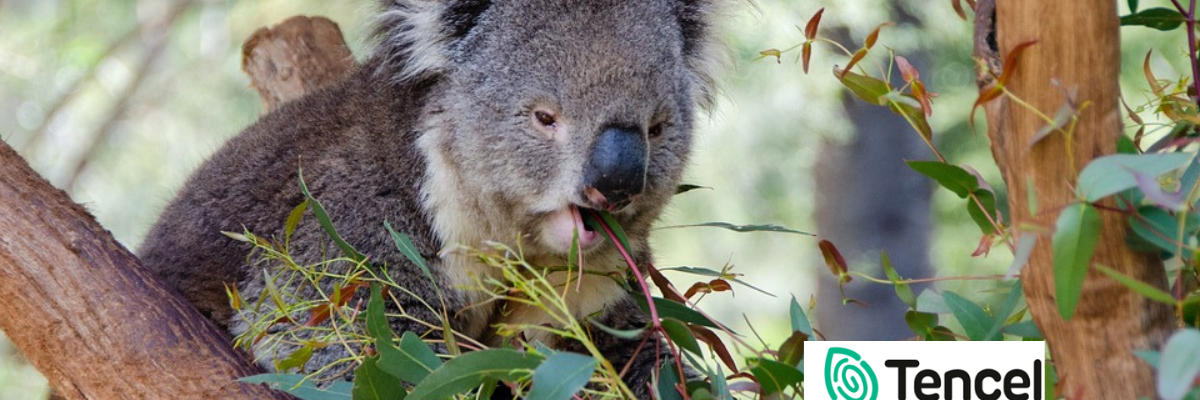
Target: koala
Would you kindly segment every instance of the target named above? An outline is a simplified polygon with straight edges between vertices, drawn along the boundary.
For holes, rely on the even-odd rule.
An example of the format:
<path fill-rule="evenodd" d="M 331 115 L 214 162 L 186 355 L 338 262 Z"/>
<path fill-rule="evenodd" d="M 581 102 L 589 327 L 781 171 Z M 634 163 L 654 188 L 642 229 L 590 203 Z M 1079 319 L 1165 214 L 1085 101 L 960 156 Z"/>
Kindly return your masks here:
<path fill-rule="evenodd" d="M 498 278 L 497 271 L 460 252 L 441 252 L 449 246 L 482 247 L 497 241 L 522 250 L 525 259 L 537 265 L 565 265 L 576 232 L 587 270 L 622 273 L 628 266 L 615 246 L 580 220 L 590 210 L 610 211 L 627 233 L 632 257 L 642 266 L 652 259 L 648 241 L 651 226 L 674 194 L 690 154 L 696 115 L 712 104 L 714 74 L 723 54 L 713 32 L 719 0 L 390 0 L 383 3 L 376 27 L 377 47 L 346 80 L 281 106 L 235 136 L 199 168 L 163 212 L 138 251 L 140 258 L 214 321 L 238 335 L 248 329 L 247 318 L 232 312 L 225 284 L 236 285 L 245 298 L 257 298 L 265 289 L 263 266 L 247 262 L 248 246 L 221 233 L 246 229 L 263 237 L 280 236 L 289 211 L 305 199 L 299 188 L 300 170 L 310 192 L 323 203 L 342 237 L 375 263 L 387 265 L 389 276 L 412 293 L 398 295 L 399 307 L 423 321 L 437 321 L 437 315 L 419 305 L 420 299 L 436 299 L 434 284 L 397 249 L 382 222 L 408 235 L 429 264 L 454 330 L 485 343 L 496 344 L 495 323 L 552 324 L 536 309 L 487 303 L 486 293 L 467 289 L 481 278 Z M 567 299 L 574 316 L 623 330 L 644 327 L 648 321 L 629 291 L 609 277 L 586 274 Z M 641 339 L 622 339 L 594 329 L 596 343 L 618 369 L 630 363 L 624 379 L 639 398 L 650 398 L 649 384 L 656 363 L 671 360 L 664 346 L 649 345 L 635 354 Z M 314 218 L 305 218 L 290 240 L 290 253 L 299 262 L 318 263 L 332 248 Z M 317 350 L 304 369 L 310 371 L 347 356 L 345 348 L 331 346 Z M 438 338 L 440 333 L 408 320 L 389 321 L 394 330 Z M 548 346 L 581 352 L 579 345 L 539 336 Z"/>

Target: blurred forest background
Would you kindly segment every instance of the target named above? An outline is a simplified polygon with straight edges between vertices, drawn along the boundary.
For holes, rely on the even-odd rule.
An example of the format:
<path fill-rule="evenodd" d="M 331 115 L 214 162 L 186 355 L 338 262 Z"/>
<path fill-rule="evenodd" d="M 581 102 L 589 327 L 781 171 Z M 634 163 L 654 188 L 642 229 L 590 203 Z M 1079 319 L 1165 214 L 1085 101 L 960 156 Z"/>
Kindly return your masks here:
<path fill-rule="evenodd" d="M 957 197 L 945 190 L 936 190 L 901 162 L 932 158 L 915 133 L 887 111 L 851 100 L 829 72 L 848 59 L 831 45 L 817 44 L 810 74 L 803 74 L 793 52 L 781 60 L 758 59 L 759 50 L 790 47 L 804 41 L 800 27 L 821 7 L 826 7 L 821 34 L 856 49 L 866 34 L 886 20 L 899 24 L 885 29 L 866 68 L 887 68 L 884 45 L 914 62 L 930 89 L 938 93 L 931 122 L 936 142 L 952 162 L 974 167 L 997 189 L 1002 205 L 1004 192 L 982 128 L 975 135 L 965 122 L 976 95 L 970 24 L 956 16 L 949 0 L 756 0 L 736 3 L 724 31 L 732 62 L 722 81 L 723 94 L 715 111 L 700 118 L 697 146 L 686 182 L 713 188 L 678 195 L 661 226 L 720 221 L 736 224 L 778 224 L 830 238 L 845 253 L 853 269 L 881 277 L 879 254 L 885 249 L 905 277 L 1003 275 L 1013 257 L 1002 245 L 986 256 L 972 257 L 981 236 Z M 0 0 L 0 138 L 19 151 L 40 173 L 86 207 L 125 245 L 135 249 L 158 213 L 194 168 L 226 140 L 259 117 L 262 107 L 241 69 L 240 45 L 254 30 L 300 14 L 326 16 L 339 24 L 359 60 L 369 55 L 371 18 L 378 4 L 376 0 Z M 846 293 L 870 306 L 843 305 L 812 237 L 777 233 L 738 233 L 710 228 L 660 229 L 655 240 L 659 267 L 694 266 L 718 269 L 731 264 L 742 279 L 774 296 L 735 286 L 734 292 L 709 295 L 700 305 L 742 333 L 747 321 L 773 346 L 784 339 L 787 310 L 791 295 L 805 305 L 817 298 L 818 329 L 831 338 L 893 340 L 911 336 L 891 287 L 854 281 Z M 1127 101 L 1135 107 L 1146 99 L 1140 61 L 1153 48 L 1156 75 L 1173 79 L 1185 71 L 1183 36 L 1127 27 L 1123 33 L 1123 86 Z M 45 381 L 0 336 L 0 400 L 45 398 Z M 954 291 L 987 304 L 1011 282 L 948 280 L 927 288 Z M 678 274 L 671 277 L 685 287 L 698 277 Z M 1160 6 L 1167 1 L 1143 1 L 1142 8 Z"/>

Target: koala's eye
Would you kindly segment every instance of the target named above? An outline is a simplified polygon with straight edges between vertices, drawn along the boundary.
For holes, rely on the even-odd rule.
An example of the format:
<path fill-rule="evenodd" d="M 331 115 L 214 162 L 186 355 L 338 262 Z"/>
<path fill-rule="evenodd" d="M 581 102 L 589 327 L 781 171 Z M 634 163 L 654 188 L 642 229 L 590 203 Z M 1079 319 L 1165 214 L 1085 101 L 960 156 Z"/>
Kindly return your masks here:
<path fill-rule="evenodd" d="M 649 128 L 648 133 L 649 138 L 654 139 L 662 136 L 664 129 L 664 124 L 660 123 L 654 125 Z"/>
<path fill-rule="evenodd" d="M 538 111 L 534 111 L 533 116 L 537 123 L 542 127 L 551 129 L 555 128 L 557 121 L 556 117 L 552 114 L 548 112 L 539 110 Z"/>

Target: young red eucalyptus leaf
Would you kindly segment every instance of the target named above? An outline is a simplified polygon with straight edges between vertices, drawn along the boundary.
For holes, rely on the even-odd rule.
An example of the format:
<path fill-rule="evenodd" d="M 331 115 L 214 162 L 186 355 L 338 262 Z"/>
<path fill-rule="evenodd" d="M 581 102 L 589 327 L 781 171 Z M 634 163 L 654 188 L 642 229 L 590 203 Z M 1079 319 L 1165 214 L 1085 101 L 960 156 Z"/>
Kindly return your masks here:
<path fill-rule="evenodd" d="M 986 89 L 982 89 L 979 97 L 973 105 L 968 121 L 973 127 L 974 115 L 979 107 L 1001 96 L 1004 92 L 1004 88 L 1007 82 L 1016 69 L 1022 53 L 1031 46 L 1037 43 L 1037 40 L 1031 40 L 1019 44 L 1015 47 L 1006 55 L 1001 68 L 1003 69 L 1000 76 L 990 85 Z"/>
<path fill-rule="evenodd" d="M 868 51 L 866 48 L 861 48 L 853 55 L 845 68 L 841 70 L 838 76 L 839 79 L 843 79 L 859 61 L 860 61 L 867 55 Z M 835 70 L 837 69 L 835 66 Z"/>
<path fill-rule="evenodd" d="M 909 62 L 904 56 L 896 56 L 895 61 L 898 68 L 900 69 L 903 80 L 908 83 L 912 83 L 920 78 L 919 71 L 914 67 Z"/>
<path fill-rule="evenodd" d="M 713 332 L 707 328 L 693 324 L 688 326 L 697 339 L 707 344 L 712 352 L 716 354 L 723 364 L 733 372 L 737 372 L 738 368 L 724 342 Z"/>
<path fill-rule="evenodd" d="M 954 10 L 958 16 L 964 20 L 967 20 L 967 15 L 962 5 L 962 0 L 950 0 Z"/>
<path fill-rule="evenodd" d="M 989 254 L 993 244 L 994 238 L 994 234 L 986 234 L 982 236 L 976 249 L 970 256 L 973 257 L 985 256 Z"/>
<path fill-rule="evenodd" d="M 838 78 L 841 79 L 859 62 L 868 54 L 869 50 L 873 47 L 877 40 L 881 29 L 895 24 L 891 22 L 886 22 L 876 27 L 865 39 L 863 47 L 856 51 L 844 69 L 839 73 Z"/>
<path fill-rule="evenodd" d="M 864 44 L 864 49 L 870 50 L 874 45 L 879 35 L 882 28 L 894 25 L 896 24 L 892 22 L 886 22 L 876 27 L 865 39 Z"/>
<path fill-rule="evenodd" d="M 802 46 L 801 58 L 802 60 L 802 69 L 805 74 L 807 74 L 809 70 L 811 55 L 812 50 L 811 41 L 806 41 Z"/>
<path fill-rule="evenodd" d="M 827 266 L 833 274 L 839 278 L 839 282 L 844 283 L 851 281 L 851 277 L 848 273 L 848 265 L 844 258 L 834 244 L 828 240 L 821 240 L 819 243 L 819 248 L 823 256 Z"/>
<path fill-rule="evenodd" d="M 804 29 L 804 34 L 806 39 L 810 41 L 815 40 L 821 19 L 825 8 L 823 7 L 819 9 L 807 23 Z"/>
<path fill-rule="evenodd" d="M 659 288 L 665 298 L 681 303 L 687 304 L 685 297 L 691 298 L 691 295 L 680 296 L 679 292 L 669 280 L 656 268 L 652 265 L 648 265 L 647 270 L 652 282 Z"/>
<path fill-rule="evenodd" d="M 895 60 L 898 67 L 900 69 L 903 80 L 911 86 L 912 94 L 919 102 L 926 119 L 932 115 L 932 110 L 931 99 L 934 95 L 927 91 L 924 84 L 920 79 L 920 73 L 904 56 L 896 56 Z"/>

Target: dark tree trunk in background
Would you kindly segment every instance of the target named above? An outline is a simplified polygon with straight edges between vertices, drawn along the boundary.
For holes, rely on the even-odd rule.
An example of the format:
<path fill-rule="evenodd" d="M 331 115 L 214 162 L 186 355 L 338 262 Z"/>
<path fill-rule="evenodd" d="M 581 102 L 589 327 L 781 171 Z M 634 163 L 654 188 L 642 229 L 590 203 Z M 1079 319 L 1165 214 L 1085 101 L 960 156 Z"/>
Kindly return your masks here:
<path fill-rule="evenodd" d="M 933 155 L 917 134 L 902 117 L 877 106 L 864 103 L 846 95 L 846 116 L 855 128 L 847 144 L 823 143 L 815 170 L 816 178 L 817 212 L 815 217 L 819 237 L 834 242 L 853 268 L 881 277 L 880 252 L 885 250 L 898 272 L 905 278 L 932 276 L 929 257 L 931 224 L 930 207 L 932 188 L 929 179 L 908 168 L 904 161 L 929 159 Z M 904 312 L 909 307 L 899 299 L 891 286 L 855 280 L 846 285 L 846 295 L 867 305 L 843 304 L 835 276 L 825 272 L 820 274 L 816 313 L 820 331 L 830 340 L 895 340 L 915 336 L 904 322 Z M 926 57 L 918 52 L 904 54 L 918 70 L 925 71 Z M 897 21 L 911 24 L 914 19 L 901 11 Z M 834 39 L 849 44 L 844 29 Z M 914 292 L 919 294 L 925 285 L 913 285 Z"/>

